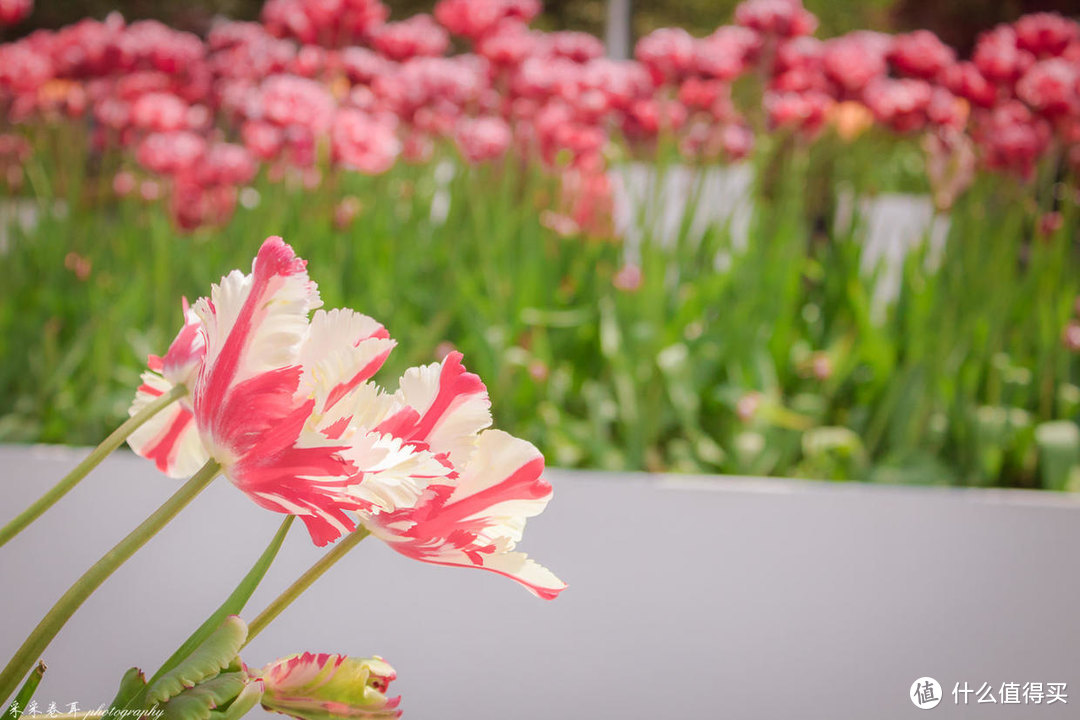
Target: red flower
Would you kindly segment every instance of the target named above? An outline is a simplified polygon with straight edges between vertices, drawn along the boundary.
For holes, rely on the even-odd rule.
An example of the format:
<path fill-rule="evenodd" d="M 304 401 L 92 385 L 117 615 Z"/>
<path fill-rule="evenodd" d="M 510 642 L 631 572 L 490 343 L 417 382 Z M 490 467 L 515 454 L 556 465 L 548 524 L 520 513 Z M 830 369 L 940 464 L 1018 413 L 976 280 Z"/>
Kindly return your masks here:
<path fill-rule="evenodd" d="M 33 0 L 0 0 L 0 26 L 7 25 L 13 25 L 21 21 L 31 13 L 34 5 Z"/>
<path fill-rule="evenodd" d="M 864 102 L 874 114 L 877 120 L 888 125 L 897 132 L 909 132 L 920 129 L 927 123 L 926 112 L 932 98 L 932 87 L 924 80 L 878 78 L 866 87 L 864 94 Z"/>
<path fill-rule="evenodd" d="M 888 58 L 893 65 L 900 73 L 914 77 L 929 80 L 936 78 L 941 72 L 955 62 L 955 51 L 940 41 L 934 33 L 926 30 L 920 30 L 904 35 L 895 36 Z"/>
<path fill-rule="evenodd" d="M 1000 84 L 1012 83 L 1023 74 L 1034 61 L 1034 57 L 1028 52 L 1017 47 L 1017 34 L 1011 26 L 1000 25 L 992 30 L 980 35 L 972 58 L 982 75 L 992 82 Z"/>
<path fill-rule="evenodd" d="M 1078 95 L 1078 83 L 1080 83 L 1080 68 L 1075 64 L 1061 58 L 1054 58 L 1038 62 L 1031 66 L 1016 84 L 1016 95 L 1034 110 L 1048 117 L 1064 115 L 1074 112 L 1080 107 L 1080 95 Z"/>
<path fill-rule="evenodd" d="M 764 34 L 786 37 L 793 37 L 813 34 L 817 27 L 817 18 L 803 7 L 801 0 L 745 0 L 735 8 L 735 22 L 739 25 L 752 29 Z"/>
<path fill-rule="evenodd" d="M 502 119 L 495 117 L 484 117 L 473 119 L 463 119 L 458 123 L 455 133 L 455 142 L 462 155 L 471 163 L 479 163 L 502 156 L 509 147 L 512 137 L 509 126 Z"/>
<path fill-rule="evenodd" d="M 1017 46 L 1039 57 L 1060 56 L 1069 44 L 1080 39 L 1080 26 L 1075 22 L 1067 19 L 1056 13 L 1045 12 L 1025 15 L 1014 23 Z"/>
<path fill-rule="evenodd" d="M 449 37 L 446 31 L 436 23 L 430 15 L 421 13 L 403 21 L 385 24 L 374 32 L 373 42 L 376 49 L 383 55 L 391 60 L 402 61 L 419 56 L 441 56 L 449 47 Z"/>

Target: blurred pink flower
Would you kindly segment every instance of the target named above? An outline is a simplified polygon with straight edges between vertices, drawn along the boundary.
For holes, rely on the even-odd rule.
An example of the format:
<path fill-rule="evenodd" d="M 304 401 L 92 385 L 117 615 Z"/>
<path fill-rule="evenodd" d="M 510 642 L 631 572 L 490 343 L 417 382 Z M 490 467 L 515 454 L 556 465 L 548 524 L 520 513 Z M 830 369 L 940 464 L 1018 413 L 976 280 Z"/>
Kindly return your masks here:
<path fill-rule="evenodd" d="M 510 145 L 512 137 L 510 129 L 506 122 L 497 117 L 465 118 L 457 123 L 454 138 L 458 149 L 469 163 L 480 163 L 500 157 L 506 152 Z"/>
<path fill-rule="evenodd" d="M 825 74 L 847 94 L 857 94 L 873 80 L 885 74 L 887 69 L 886 57 L 892 42 L 889 36 L 869 31 L 857 31 L 829 40 L 824 43 L 822 61 Z"/>
<path fill-rule="evenodd" d="M 1080 26 L 1075 21 L 1067 19 L 1057 13 L 1045 12 L 1026 15 L 1017 20 L 1014 24 L 1017 46 L 1041 58 L 1061 55 L 1070 44 L 1080 40 Z"/>
<path fill-rule="evenodd" d="M 660 28 L 639 39 L 635 49 L 635 58 L 645 66 L 656 84 L 676 83 L 682 80 L 696 66 L 697 42 L 686 30 L 679 28 Z"/>
<path fill-rule="evenodd" d="M 643 274 L 641 268 L 636 264 L 630 263 L 622 266 L 614 275 L 612 279 L 613 286 L 618 290 L 625 292 L 635 292 L 641 288 L 643 281 Z"/>
<path fill-rule="evenodd" d="M 946 69 L 942 78 L 945 85 L 955 94 L 982 108 L 990 108 L 995 104 L 997 96 L 997 89 L 981 73 L 974 63 L 968 62 L 960 62 Z"/>
<path fill-rule="evenodd" d="M 874 114 L 875 118 L 900 133 L 910 132 L 921 129 L 927 122 L 926 112 L 930 104 L 932 96 L 932 87 L 926 81 L 908 78 L 904 79 L 877 78 L 866 87 L 863 94 L 865 103 Z"/>
<path fill-rule="evenodd" d="M 187 120 L 188 104 L 173 94 L 161 92 L 152 92 L 143 95 L 136 100 L 131 107 L 130 120 L 134 126 L 151 131 L 166 132 L 184 129 L 188 125 Z"/>
<path fill-rule="evenodd" d="M 973 63 L 989 81 L 999 84 L 1006 84 L 1014 82 L 1034 63 L 1035 58 L 1031 53 L 1018 47 L 1016 31 L 1010 26 L 1000 25 L 980 35 L 972 57 Z"/>
<path fill-rule="evenodd" d="M 0 26 L 7 25 L 14 25 L 30 15 L 34 6 L 33 0 L 0 0 Z"/>
<path fill-rule="evenodd" d="M 763 34 L 785 37 L 812 35 L 817 27 L 817 18 L 803 7 L 801 0 L 744 0 L 735 9 L 735 22 L 739 25 L 755 30 Z"/>
<path fill-rule="evenodd" d="M 334 117 L 331 135 L 333 158 L 344 166 L 371 175 L 383 173 L 391 168 L 401 151 L 401 144 L 397 137 L 395 126 L 374 118 L 363 111 L 348 109 L 344 109 L 337 112 Z"/>
<path fill-rule="evenodd" d="M 161 174 L 175 174 L 189 169 L 202 160 L 207 150 L 207 143 L 203 137 L 188 131 L 176 131 L 167 133 L 153 133 L 147 136 L 138 147 L 136 158 L 142 166 L 153 172 Z"/>
<path fill-rule="evenodd" d="M 435 4 L 434 15 L 438 22 L 452 33 L 475 41 L 496 30 L 501 23 L 508 21 L 518 21 L 527 23 L 540 13 L 541 5 L 540 0 L 440 0 Z"/>
<path fill-rule="evenodd" d="M 1080 66 L 1061 58 L 1054 58 L 1040 61 L 1031 66 L 1019 80 L 1016 85 L 1016 95 L 1037 112 L 1049 117 L 1053 117 L 1075 113 L 1080 109 Z"/>
<path fill-rule="evenodd" d="M 441 56 L 449 46 L 449 35 L 429 14 L 419 13 L 403 21 L 387 23 L 373 32 L 373 45 L 383 56 L 395 61 L 402 61 L 419 56 Z"/>
<path fill-rule="evenodd" d="M 927 30 L 920 30 L 907 34 L 895 36 L 888 57 L 893 66 L 903 75 L 926 80 L 934 79 L 955 62 L 955 52 L 941 41 L 935 34 Z"/>

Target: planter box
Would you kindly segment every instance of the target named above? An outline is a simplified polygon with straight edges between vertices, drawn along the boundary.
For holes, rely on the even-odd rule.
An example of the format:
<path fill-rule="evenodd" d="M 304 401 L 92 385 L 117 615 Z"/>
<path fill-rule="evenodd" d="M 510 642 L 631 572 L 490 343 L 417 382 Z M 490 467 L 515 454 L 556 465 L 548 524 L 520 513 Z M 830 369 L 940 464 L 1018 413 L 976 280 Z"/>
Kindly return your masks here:
<path fill-rule="evenodd" d="M 1080 701 L 1080 561 L 1080 501 L 1067 495 L 1010 491 L 896 488 L 763 479 L 622 475 L 552 470 L 555 498 L 543 516 L 530 521 L 523 548 L 571 584 L 562 597 L 548 604 L 494 574 L 414 563 L 369 538 L 292 606 L 243 653 L 252 666 L 301 650 L 382 654 L 397 667 L 405 717 L 417 720 L 501 720 L 690 718 L 890 720 L 918 714 L 908 695 L 916 677 L 933 676 L 945 692 L 934 717 L 1072 718 Z M 90 709 L 111 698 L 121 672 L 133 663 L 152 671 L 225 595 L 271 537 L 279 520 L 220 479 L 87 601 L 44 656 L 49 668 L 37 701 Z M 6 657 L 71 581 L 177 487 L 144 461 L 122 453 L 109 460 L 38 522 L 0 552 L 3 586 L 0 653 Z M 0 523 L 15 514 L 75 463 L 81 451 L 52 448 L 0 447 Z M 1023 708 L 956 707 L 951 691 L 956 683 L 999 687 L 1001 683 L 1068 682 L 1069 703 Z M 250 606 L 249 619 L 319 555 L 298 525 Z"/>

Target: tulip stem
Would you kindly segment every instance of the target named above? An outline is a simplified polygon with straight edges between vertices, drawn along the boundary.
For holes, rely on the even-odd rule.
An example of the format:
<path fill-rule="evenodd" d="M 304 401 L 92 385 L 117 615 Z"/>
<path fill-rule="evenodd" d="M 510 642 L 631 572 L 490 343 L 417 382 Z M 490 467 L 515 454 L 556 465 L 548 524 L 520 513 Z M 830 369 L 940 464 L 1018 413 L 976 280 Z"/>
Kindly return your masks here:
<path fill-rule="evenodd" d="M 0 674 L 0 703 L 7 699 L 41 653 L 80 606 L 106 579 L 207 487 L 221 469 L 215 460 L 210 460 L 153 513 L 84 573 L 62 596 L 31 633 Z"/>
<path fill-rule="evenodd" d="M 178 384 L 168 392 L 155 399 L 116 429 L 71 471 L 34 503 L 0 529 L 0 547 L 5 544 L 46 511 L 75 486 L 108 455 L 116 449 L 139 427 L 156 414 L 176 400 L 187 394 L 187 387 Z"/>
<path fill-rule="evenodd" d="M 370 533 L 367 529 L 361 526 L 341 540 L 283 592 L 249 624 L 246 645 L 283 611 L 286 607 L 309 587 L 343 556 Z"/>

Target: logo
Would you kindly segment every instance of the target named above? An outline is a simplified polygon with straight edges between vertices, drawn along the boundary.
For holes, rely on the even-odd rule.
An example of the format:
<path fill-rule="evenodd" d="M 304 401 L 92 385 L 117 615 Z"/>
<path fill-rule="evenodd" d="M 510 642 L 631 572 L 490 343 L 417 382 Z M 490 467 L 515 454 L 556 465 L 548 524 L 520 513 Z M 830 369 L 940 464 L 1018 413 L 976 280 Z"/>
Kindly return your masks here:
<path fill-rule="evenodd" d="M 914 682 L 911 686 L 909 697 L 914 705 L 921 709 L 930 709 L 936 707 L 940 702 L 942 698 L 942 689 L 938 681 L 930 677 L 921 677 Z"/>

